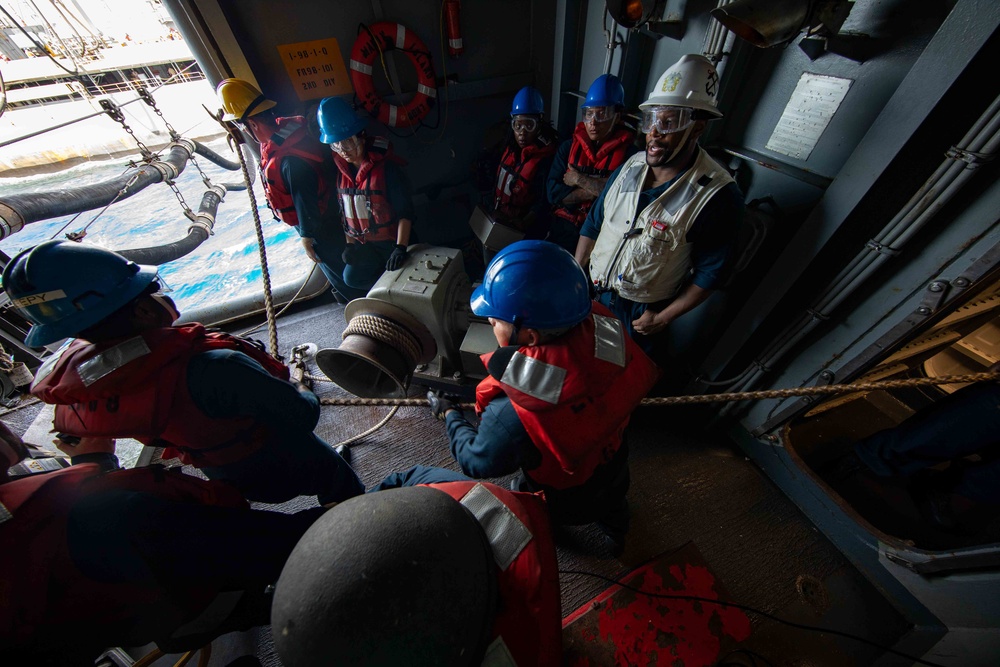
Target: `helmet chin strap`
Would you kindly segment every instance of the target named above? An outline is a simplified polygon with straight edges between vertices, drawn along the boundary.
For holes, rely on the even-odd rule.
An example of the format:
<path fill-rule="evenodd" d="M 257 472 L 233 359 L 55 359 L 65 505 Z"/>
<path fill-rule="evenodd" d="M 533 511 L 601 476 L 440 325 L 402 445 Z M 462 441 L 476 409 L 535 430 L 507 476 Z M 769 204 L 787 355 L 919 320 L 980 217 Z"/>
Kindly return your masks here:
<path fill-rule="evenodd" d="M 521 324 L 523 320 L 521 316 L 515 316 L 512 323 L 513 326 L 512 331 L 507 344 L 508 346 L 515 345 L 520 333 L 521 329 Z"/>
<path fill-rule="evenodd" d="M 681 141 L 664 163 L 668 164 L 673 161 L 677 156 L 686 146 L 694 124 L 692 121 L 684 131 L 684 134 Z"/>

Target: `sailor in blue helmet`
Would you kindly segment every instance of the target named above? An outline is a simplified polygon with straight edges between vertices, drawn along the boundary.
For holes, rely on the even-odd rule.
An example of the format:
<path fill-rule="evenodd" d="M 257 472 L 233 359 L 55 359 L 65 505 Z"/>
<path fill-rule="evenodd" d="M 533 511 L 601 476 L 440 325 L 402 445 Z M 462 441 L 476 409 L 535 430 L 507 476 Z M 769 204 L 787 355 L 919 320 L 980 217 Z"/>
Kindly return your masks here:
<path fill-rule="evenodd" d="M 55 407 L 54 430 L 62 435 L 64 450 L 77 462 L 80 456 L 99 460 L 109 467 L 116 467 L 113 438 L 135 438 L 147 446 L 164 447 L 163 459 L 175 458 L 199 468 L 209 479 L 228 481 L 250 500 L 271 503 L 283 502 L 299 495 L 316 495 L 321 504 L 336 503 L 365 491 L 350 465 L 330 446 L 311 432 L 319 419 L 319 399 L 304 385 L 290 382 L 288 369 L 254 342 L 208 329 L 197 323 L 172 326 L 180 316 L 173 301 L 164 294 L 155 266 L 142 266 L 108 250 L 67 241 L 47 241 L 14 257 L 3 271 L 3 288 L 20 314 L 32 323 L 25 342 L 35 348 L 73 337 L 40 367 L 30 393 Z"/>
<path fill-rule="evenodd" d="M 261 178 L 268 204 L 276 218 L 295 228 L 300 237 L 307 256 L 316 263 L 332 286 L 337 299 L 342 302 L 363 296 L 366 292 L 349 287 L 343 280 L 344 264 L 342 258 L 344 243 L 335 197 L 336 173 L 328 150 L 310 132 L 304 116 L 281 117 L 274 112 L 275 102 L 266 98 L 256 87 L 241 79 L 230 78 L 220 82 L 216 89 L 223 111 L 222 120 L 235 123 L 259 142 Z"/>
<path fill-rule="evenodd" d="M 476 409 L 481 418 L 478 429 L 465 418 L 452 399 L 433 392 L 428 395 L 434 415 L 445 420 L 452 453 L 465 474 L 476 478 L 499 477 L 519 470 L 518 491 L 545 491 L 554 522 L 568 524 L 597 523 L 618 549 L 622 546 L 628 526 L 626 494 L 629 484 L 628 451 L 622 436 L 631 413 L 659 377 L 655 367 L 606 308 L 591 301 L 584 272 L 567 251 L 550 242 L 525 239 L 503 248 L 489 264 L 483 282 L 472 294 L 471 307 L 475 314 L 489 319 L 500 349 L 482 357 L 490 375 L 477 386 Z"/>
<path fill-rule="evenodd" d="M 583 120 L 577 124 L 572 137 L 560 145 L 548 175 L 547 188 L 548 200 L 554 207 L 551 233 L 548 238 L 573 253 L 576 249 L 580 228 L 595 199 L 599 196 L 610 175 L 630 156 L 636 152 L 634 131 L 621 121 L 624 108 L 624 89 L 618 78 L 610 74 L 602 74 L 590 85 L 582 108 Z"/>
<path fill-rule="evenodd" d="M 408 183 L 389 142 L 384 137 L 368 136 L 365 130 L 368 121 L 356 115 L 348 101 L 333 97 L 321 100 L 317 113 L 321 141 L 330 145 L 338 172 L 337 191 L 344 222 L 347 244 L 343 252 L 345 281 L 353 288 L 368 291 L 384 271 L 397 271 L 403 266 L 412 231 L 413 207 Z"/>
<path fill-rule="evenodd" d="M 557 135 L 545 119 L 543 99 L 541 93 L 535 88 L 529 86 L 521 89 L 514 98 L 510 112 L 511 128 L 499 165 L 495 187 L 494 204 L 495 215 L 498 221 L 525 233 L 528 239 L 541 239 L 547 235 L 550 222 L 549 207 L 545 194 L 545 183 L 557 146 Z"/>

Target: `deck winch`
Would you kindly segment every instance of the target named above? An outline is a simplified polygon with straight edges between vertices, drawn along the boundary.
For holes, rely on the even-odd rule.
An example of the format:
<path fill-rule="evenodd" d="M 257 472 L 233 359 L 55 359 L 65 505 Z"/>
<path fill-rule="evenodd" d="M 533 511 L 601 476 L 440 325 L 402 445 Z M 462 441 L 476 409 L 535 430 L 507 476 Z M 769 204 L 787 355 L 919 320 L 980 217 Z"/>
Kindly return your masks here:
<path fill-rule="evenodd" d="M 461 385 L 485 377 L 485 370 L 477 356 L 497 347 L 491 327 L 470 314 L 469 303 L 472 287 L 464 269 L 462 253 L 456 249 L 419 244 L 410 247 L 406 262 L 399 271 L 385 272 L 364 298 L 351 301 L 345 308 L 346 327 L 341 347 L 319 350 L 316 363 L 328 377 L 347 391 L 364 398 L 405 397 L 410 380 L 415 376 L 432 383 Z"/>

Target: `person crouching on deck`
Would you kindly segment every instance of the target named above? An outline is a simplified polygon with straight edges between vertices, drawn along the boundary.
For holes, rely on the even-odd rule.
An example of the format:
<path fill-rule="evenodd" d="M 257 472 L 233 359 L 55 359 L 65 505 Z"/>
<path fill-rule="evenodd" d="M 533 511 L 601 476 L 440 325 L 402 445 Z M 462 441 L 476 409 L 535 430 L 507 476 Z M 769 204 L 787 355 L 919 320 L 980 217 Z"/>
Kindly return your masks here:
<path fill-rule="evenodd" d="M 346 264 L 344 279 L 353 289 L 369 290 L 384 271 L 397 271 L 403 266 L 411 236 L 413 212 L 409 186 L 388 141 L 382 137 L 368 137 L 364 129 L 368 121 L 356 115 L 350 105 L 342 98 L 326 98 L 320 102 L 317 113 L 321 141 L 330 145 L 339 174 L 337 189 L 344 222 L 347 244 L 342 255 Z"/>
<path fill-rule="evenodd" d="M 0 646 L 5 664 L 62 667 L 92 666 L 103 651 L 113 646 L 140 646 L 156 641 L 167 653 L 200 647 L 221 634 L 269 623 L 270 587 L 276 581 L 289 554 L 306 530 L 326 510 L 317 507 L 290 514 L 251 509 L 238 491 L 223 482 L 208 481 L 158 466 L 104 472 L 96 463 L 84 463 L 53 471 L 6 480 L 9 468 L 27 455 L 25 444 L 0 421 L 0 561 L 0 589 L 4 594 L 0 612 Z"/>
<path fill-rule="evenodd" d="M 364 487 L 348 463 L 332 447 L 311 432 L 319 420 L 319 399 L 306 386 L 289 382 L 289 369 L 248 340 L 208 329 L 197 323 L 172 326 L 180 316 L 172 300 L 163 293 L 155 267 L 138 265 L 111 251 L 67 241 L 47 241 L 14 257 L 3 272 L 3 286 L 21 315 L 33 323 L 25 342 L 35 348 L 74 336 L 41 366 L 30 393 L 55 407 L 54 429 L 68 442 L 80 439 L 78 445 L 63 448 L 74 457 L 103 458 L 115 467 L 112 438 L 135 438 L 147 446 L 164 447 L 163 459 L 175 457 L 202 470 L 210 479 L 228 481 L 250 500 L 276 504 L 300 495 L 316 495 L 321 504 L 338 502 L 364 492 Z"/>
<path fill-rule="evenodd" d="M 550 242 L 525 239 L 503 248 L 488 265 L 483 282 L 472 294 L 471 309 L 478 316 L 488 318 L 500 348 L 482 358 L 490 375 L 477 386 L 476 410 L 482 417 L 477 431 L 447 397 L 431 391 L 428 396 L 434 415 L 445 420 L 452 453 L 465 474 L 478 478 L 503 476 L 521 469 L 518 491 L 545 491 L 554 522 L 570 525 L 597 522 L 615 550 L 622 548 L 629 523 L 626 493 L 629 486 L 628 449 L 622 437 L 631 413 L 659 377 L 658 370 L 626 333 L 622 324 L 604 307 L 590 300 L 586 274 L 567 251 Z"/>

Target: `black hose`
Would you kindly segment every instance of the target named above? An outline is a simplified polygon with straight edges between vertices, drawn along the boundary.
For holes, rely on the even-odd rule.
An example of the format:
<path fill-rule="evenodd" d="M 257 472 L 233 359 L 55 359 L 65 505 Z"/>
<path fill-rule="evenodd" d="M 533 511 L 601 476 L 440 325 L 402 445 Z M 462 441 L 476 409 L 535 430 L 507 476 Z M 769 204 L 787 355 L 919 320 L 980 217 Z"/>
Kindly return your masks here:
<path fill-rule="evenodd" d="M 70 189 L 10 196 L 0 201 L 0 205 L 8 207 L 21 219 L 24 225 L 39 221 L 78 213 L 106 206 L 113 201 L 127 198 L 150 185 L 164 180 L 164 174 L 154 166 L 147 164 L 109 181 Z M 161 157 L 161 162 L 169 164 L 178 175 L 182 172 L 190 156 L 189 148 L 183 144 L 177 143 L 171 145 L 165 157 Z M 126 186 L 126 191 L 119 195 Z"/>
<path fill-rule="evenodd" d="M 139 264 L 152 265 L 160 265 L 175 260 L 188 254 L 208 238 L 208 231 L 201 227 L 191 227 L 186 237 L 178 241 L 165 245 L 143 248 L 119 250 L 114 251 L 124 257 Z"/>
<path fill-rule="evenodd" d="M 225 188 L 225 190 L 229 192 L 238 191 L 243 191 L 247 189 L 246 183 L 225 183 L 220 185 Z"/>
<path fill-rule="evenodd" d="M 173 243 L 151 247 L 121 250 L 115 251 L 126 258 L 139 264 L 154 265 L 160 265 L 180 258 L 191 252 L 208 238 L 213 228 L 218 207 L 224 195 L 217 187 L 206 191 L 203 195 L 199 210 L 192 225 L 188 230 L 187 236 Z"/>
<path fill-rule="evenodd" d="M 194 141 L 195 153 L 204 157 L 215 164 L 227 170 L 233 171 L 237 171 L 241 170 L 240 163 L 229 160 L 199 142 Z"/>

